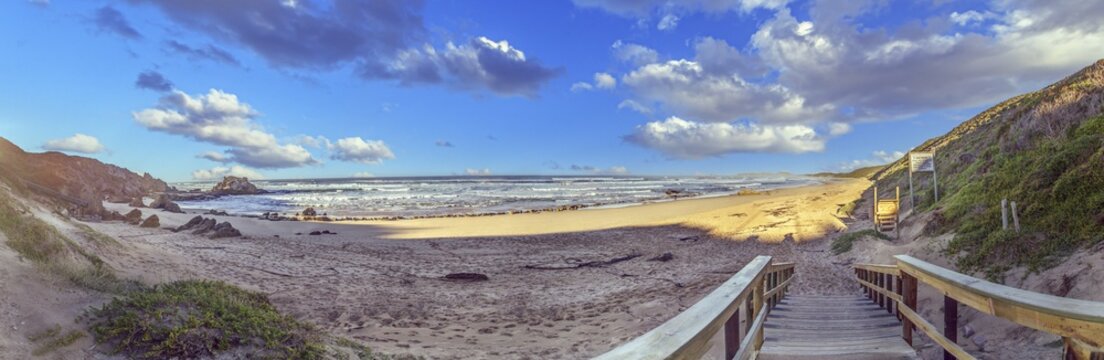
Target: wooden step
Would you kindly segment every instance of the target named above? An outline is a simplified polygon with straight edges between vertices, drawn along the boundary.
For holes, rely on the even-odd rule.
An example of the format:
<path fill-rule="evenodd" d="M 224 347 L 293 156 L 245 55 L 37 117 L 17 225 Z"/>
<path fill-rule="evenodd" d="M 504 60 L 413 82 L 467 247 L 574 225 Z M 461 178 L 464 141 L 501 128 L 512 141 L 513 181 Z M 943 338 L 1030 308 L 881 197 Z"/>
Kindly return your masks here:
<path fill-rule="evenodd" d="M 918 359 L 916 352 L 901 339 L 901 324 L 897 318 L 864 296 L 856 295 L 826 297 L 810 296 L 787 296 L 768 314 L 764 327 L 764 344 L 757 359 L 854 359 L 858 360 L 875 359 Z"/>

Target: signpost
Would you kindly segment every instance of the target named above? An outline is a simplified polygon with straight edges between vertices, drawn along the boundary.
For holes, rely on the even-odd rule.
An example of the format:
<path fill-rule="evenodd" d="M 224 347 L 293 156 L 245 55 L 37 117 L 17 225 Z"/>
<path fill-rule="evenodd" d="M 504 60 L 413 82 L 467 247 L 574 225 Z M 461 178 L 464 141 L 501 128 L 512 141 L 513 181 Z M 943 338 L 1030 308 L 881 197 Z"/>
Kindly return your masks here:
<path fill-rule="evenodd" d="M 915 203 L 916 199 L 913 188 L 913 173 L 927 172 L 931 172 L 933 177 L 934 197 L 937 202 L 939 198 L 937 176 L 934 161 L 934 152 L 909 152 L 909 185 L 911 206 L 915 209 Z"/>

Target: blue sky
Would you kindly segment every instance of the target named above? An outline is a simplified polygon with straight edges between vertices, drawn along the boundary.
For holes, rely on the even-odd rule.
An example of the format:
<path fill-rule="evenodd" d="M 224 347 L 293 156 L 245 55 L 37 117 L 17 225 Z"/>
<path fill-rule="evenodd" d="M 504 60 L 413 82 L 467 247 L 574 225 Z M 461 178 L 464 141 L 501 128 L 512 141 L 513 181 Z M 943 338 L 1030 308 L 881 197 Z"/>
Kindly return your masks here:
<path fill-rule="evenodd" d="M 881 162 L 951 128 L 996 101 L 1049 84 L 1104 56 L 1104 6 L 1100 2 L 1008 0 L 994 2 L 717 0 L 432 1 L 189 0 L 83 1 L 16 1 L 0 2 L 0 134 L 32 152 L 52 149 L 92 157 L 174 181 L 234 174 L 278 178 L 476 174 L 566 174 L 621 173 L 656 175 L 727 174 L 751 172 L 842 170 Z"/>

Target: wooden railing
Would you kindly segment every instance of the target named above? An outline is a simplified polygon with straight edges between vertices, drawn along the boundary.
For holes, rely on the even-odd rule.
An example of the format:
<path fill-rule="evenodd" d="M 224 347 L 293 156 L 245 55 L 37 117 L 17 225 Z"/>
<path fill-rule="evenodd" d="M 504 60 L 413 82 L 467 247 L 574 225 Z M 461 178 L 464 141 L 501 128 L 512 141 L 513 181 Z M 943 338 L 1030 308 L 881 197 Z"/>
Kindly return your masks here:
<path fill-rule="evenodd" d="M 714 337 L 723 329 L 723 339 L 726 359 L 747 359 L 763 345 L 763 324 L 770 309 L 784 297 L 794 274 L 794 263 L 771 264 L 771 256 L 758 256 L 742 269 L 697 303 L 654 329 L 596 358 L 605 360 L 622 359 L 697 359 L 709 352 Z M 741 312 L 746 314 L 748 326 L 741 330 L 740 317 Z"/>
<path fill-rule="evenodd" d="M 964 304 L 981 312 L 1008 320 L 1027 327 L 1061 336 L 1064 344 L 1064 359 L 1081 360 L 1104 360 L 1104 303 L 1058 297 L 1005 286 L 972 277 L 943 268 L 906 255 L 897 255 L 897 265 L 856 264 L 854 268 L 863 292 L 881 306 L 902 319 L 902 338 L 911 345 L 913 328 L 918 329 L 943 348 L 945 359 L 976 359 L 957 345 L 958 315 L 959 304 Z M 917 314 L 917 285 L 920 281 L 944 294 L 944 328 L 942 333 L 933 325 Z"/>

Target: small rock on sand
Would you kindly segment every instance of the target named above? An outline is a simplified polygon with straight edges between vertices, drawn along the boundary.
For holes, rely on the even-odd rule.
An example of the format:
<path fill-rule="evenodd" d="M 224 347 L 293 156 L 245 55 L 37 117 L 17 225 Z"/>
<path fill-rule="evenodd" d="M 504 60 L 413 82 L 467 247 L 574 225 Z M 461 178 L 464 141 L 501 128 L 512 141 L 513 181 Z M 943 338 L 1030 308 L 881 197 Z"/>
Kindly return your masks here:
<path fill-rule="evenodd" d="M 152 215 L 145 220 L 141 222 L 140 227 L 145 228 L 156 228 L 160 227 L 159 219 L 157 215 Z"/>
<path fill-rule="evenodd" d="M 151 208 L 160 209 L 164 209 L 165 211 L 177 213 L 183 213 L 182 209 L 175 203 L 166 195 L 162 194 L 148 206 Z"/>
<path fill-rule="evenodd" d="M 483 274 L 477 273 L 451 273 L 444 276 L 443 278 L 447 280 L 462 281 L 468 282 L 487 281 L 489 280 L 489 277 Z"/>
<path fill-rule="evenodd" d="M 674 257 L 672 253 L 668 252 L 667 252 L 649 259 L 649 261 L 655 261 L 666 262 L 672 260 Z"/>

